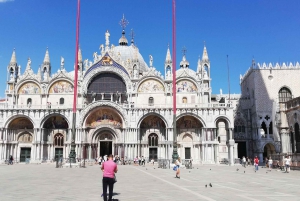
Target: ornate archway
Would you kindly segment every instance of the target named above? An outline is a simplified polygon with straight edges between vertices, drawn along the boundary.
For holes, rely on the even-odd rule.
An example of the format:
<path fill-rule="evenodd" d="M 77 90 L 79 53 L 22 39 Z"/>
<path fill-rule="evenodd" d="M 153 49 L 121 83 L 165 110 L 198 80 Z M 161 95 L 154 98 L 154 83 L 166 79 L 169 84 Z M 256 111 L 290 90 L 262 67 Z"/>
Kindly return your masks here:
<path fill-rule="evenodd" d="M 167 152 L 167 147 L 166 143 L 167 139 L 166 130 L 166 126 L 165 122 L 163 118 L 156 114 L 150 114 L 146 116 L 140 121 L 139 138 L 139 154 L 140 156 L 144 156 L 150 160 L 153 158 L 155 162 L 158 158 L 167 158 L 168 153 Z"/>
<path fill-rule="evenodd" d="M 266 145 L 265 143 L 263 155 L 263 159 L 268 158 L 269 158 L 271 155 L 276 154 L 276 150 L 275 146 L 271 143 L 267 143 Z"/>
<path fill-rule="evenodd" d="M 188 159 L 195 158 L 199 159 L 200 149 L 200 144 L 194 144 L 193 142 L 194 140 L 200 142 L 200 140 L 205 138 L 206 139 L 211 138 L 211 134 L 210 132 L 206 132 L 203 127 L 203 123 L 197 118 L 195 116 L 189 115 L 184 115 L 179 118 L 176 122 L 177 132 L 177 136 L 178 152 L 179 156 L 183 159 Z"/>

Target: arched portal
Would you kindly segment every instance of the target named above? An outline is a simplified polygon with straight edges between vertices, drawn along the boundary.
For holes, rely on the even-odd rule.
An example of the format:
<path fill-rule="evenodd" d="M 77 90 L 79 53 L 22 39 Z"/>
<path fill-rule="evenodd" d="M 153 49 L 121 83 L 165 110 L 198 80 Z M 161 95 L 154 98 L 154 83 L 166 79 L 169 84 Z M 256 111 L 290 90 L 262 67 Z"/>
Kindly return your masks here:
<path fill-rule="evenodd" d="M 32 145 L 34 134 L 33 127 L 34 127 L 32 123 L 28 118 L 24 117 L 18 117 L 14 119 L 8 124 L 7 134 L 8 132 L 10 140 L 13 141 L 18 141 L 18 143 L 13 145 L 11 145 L 11 153 L 17 153 L 14 157 L 15 159 L 21 161 L 19 162 L 24 162 L 28 161 L 29 162 L 32 156 Z"/>
<path fill-rule="evenodd" d="M 108 156 L 110 154 L 114 154 L 114 146 L 115 138 L 113 134 L 110 130 L 105 130 L 101 131 L 97 134 L 95 139 L 98 143 L 98 155 L 103 157 L 103 156 L 107 155 Z M 86 155 L 86 152 L 82 154 L 85 155 Z M 94 158 L 97 156 L 91 156 Z"/>
<path fill-rule="evenodd" d="M 238 153 L 237 149 L 237 145 L 236 143 L 232 144 L 233 141 L 234 143 L 233 133 L 233 129 L 230 128 L 230 124 L 229 120 L 225 117 L 224 116 L 220 116 L 216 121 L 215 125 L 216 127 L 216 134 L 217 140 L 219 143 L 218 150 L 219 148 L 219 155 L 217 156 L 219 161 L 226 160 L 228 160 L 232 166 L 234 163 L 234 158 L 238 158 L 237 153 Z"/>
<path fill-rule="evenodd" d="M 158 141 L 158 135 L 155 133 L 151 133 L 148 137 L 149 154 L 149 158 L 150 160 L 154 159 L 154 161 L 157 161 L 158 157 L 157 157 Z"/>
<path fill-rule="evenodd" d="M 46 158 L 49 160 L 55 159 L 68 158 L 69 153 L 68 146 L 69 145 L 65 144 L 65 140 L 68 139 L 70 133 L 69 130 L 69 124 L 66 118 L 59 114 L 55 114 L 55 113 L 45 117 L 41 124 L 42 130 L 41 129 L 42 135 L 42 139 L 40 139 L 44 142 L 47 142 L 47 144 L 43 145 L 44 149 L 42 153 L 42 158 Z"/>
<path fill-rule="evenodd" d="M 30 160 L 31 156 L 31 145 L 33 140 L 33 136 L 29 133 L 28 132 L 24 132 L 18 136 L 18 142 L 20 146 L 20 162 L 26 162 L 26 160 Z"/>
<path fill-rule="evenodd" d="M 54 141 L 53 143 L 55 147 L 55 159 L 59 159 L 63 158 L 64 141 L 64 137 L 63 134 L 59 133 L 56 133 L 54 136 Z"/>
<path fill-rule="evenodd" d="M 178 155 L 183 159 L 200 159 L 201 151 L 200 144 L 194 144 L 193 142 L 198 140 L 198 142 L 200 141 L 201 137 L 201 133 L 203 129 L 203 125 L 201 121 L 195 117 L 190 115 L 186 115 L 181 117 L 176 121 L 177 133 Z"/>
<path fill-rule="evenodd" d="M 264 151 L 263 156 L 264 160 L 265 158 L 269 158 L 272 154 L 276 154 L 275 146 L 273 144 L 269 143 L 267 143 L 264 147 Z"/>
<path fill-rule="evenodd" d="M 168 150 L 166 142 L 167 141 L 166 130 L 166 125 L 164 121 L 160 116 L 154 114 L 148 116 L 143 119 L 140 125 L 139 148 L 139 154 L 140 156 L 144 156 L 150 160 L 153 159 L 156 161 L 160 158 L 168 158 Z"/>

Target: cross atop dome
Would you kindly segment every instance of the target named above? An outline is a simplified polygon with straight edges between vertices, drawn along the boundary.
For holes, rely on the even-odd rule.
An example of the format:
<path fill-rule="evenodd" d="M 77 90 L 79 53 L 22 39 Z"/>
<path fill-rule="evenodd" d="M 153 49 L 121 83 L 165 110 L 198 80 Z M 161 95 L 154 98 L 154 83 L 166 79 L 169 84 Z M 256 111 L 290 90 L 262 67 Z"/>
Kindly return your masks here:
<path fill-rule="evenodd" d="M 182 52 L 185 57 L 187 50 L 185 46 L 182 48 Z"/>
<path fill-rule="evenodd" d="M 126 27 L 129 23 L 130 22 L 126 19 L 125 18 L 124 14 L 123 13 L 123 17 L 119 23 L 124 31 Z"/>
<path fill-rule="evenodd" d="M 123 13 L 123 17 L 119 23 L 121 26 L 123 30 L 122 31 L 122 36 L 119 40 L 119 45 L 123 46 L 127 46 L 128 42 L 125 36 L 125 27 L 129 24 L 128 20 L 125 19 L 124 15 Z"/>

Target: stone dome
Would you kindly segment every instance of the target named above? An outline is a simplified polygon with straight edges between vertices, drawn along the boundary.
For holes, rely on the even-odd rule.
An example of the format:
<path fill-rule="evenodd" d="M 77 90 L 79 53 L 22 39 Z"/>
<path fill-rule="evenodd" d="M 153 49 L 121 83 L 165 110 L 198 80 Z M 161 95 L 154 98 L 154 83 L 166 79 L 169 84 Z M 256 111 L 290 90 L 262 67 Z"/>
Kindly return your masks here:
<path fill-rule="evenodd" d="M 138 59 L 138 61 L 140 65 L 140 72 L 145 72 L 149 71 L 149 67 L 148 66 L 144 60 L 141 54 L 140 55 L 138 48 L 134 45 L 132 44 L 129 46 L 122 45 L 114 47 L 114 51 L 117 56 L 120 53 L 121 60 L 125 62 L 134 60 Z M 122 39 L 121 37 L 120 41 Z M 133 67 L 132 65 L 131 68 Z M 127 69 L 130 70 L 132 69 Z"/>

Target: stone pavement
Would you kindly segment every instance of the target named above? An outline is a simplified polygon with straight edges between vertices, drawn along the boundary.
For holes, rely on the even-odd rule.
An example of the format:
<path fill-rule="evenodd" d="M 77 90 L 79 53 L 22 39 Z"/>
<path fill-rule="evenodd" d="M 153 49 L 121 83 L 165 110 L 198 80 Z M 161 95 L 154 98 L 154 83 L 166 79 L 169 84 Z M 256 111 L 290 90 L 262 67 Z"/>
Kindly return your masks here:
<path fill-rule="evenodd" d="M 201 200 L 216 201 L 228 200 L 232 201 L 236 200 L 251 201 L 285 200 L 292 201 L 300 200 L 300 171 L 291 171 L 289 174 L 274 170 L 270 172 L 264 168 L 260 168 L 258 172 L 254 173 L 253 166 L 245 168 L 238 166 L 197 166 L 193 169 L 189 170 L 185 169 L 181 169 L 181 179 L 175 179 L 175 172 L 170 169 L 158 169 L 157 166 L 147 165 L 144 167 L 129 165 L 125 166 L 118 166 L 120 171 L 116 174 L 118 180 L 114 188 L 114 198 L 123 201 L 137 201 L 141 200 L 146 201 L 168 200 L 177 201 L 195 201 Z M 76 201 L 78 200 L 85 201 L 104 200 L 100 197 L 102 192 L 101 180 L 102 174 L 99 165 L 89 166 L 86 168 L 55 168 L 54 164 L 30 165 L 17 164 L 12 166 L 4 165 L 0 165 L 0 201 L 7 201 L 15 200 L 30 201 L 53 200 Z M 210 183 L 212 187 L 204 187 Z"/>

